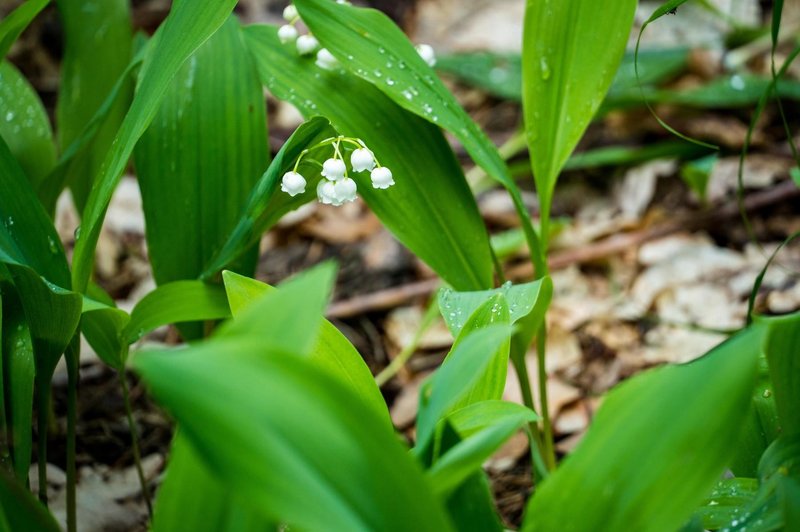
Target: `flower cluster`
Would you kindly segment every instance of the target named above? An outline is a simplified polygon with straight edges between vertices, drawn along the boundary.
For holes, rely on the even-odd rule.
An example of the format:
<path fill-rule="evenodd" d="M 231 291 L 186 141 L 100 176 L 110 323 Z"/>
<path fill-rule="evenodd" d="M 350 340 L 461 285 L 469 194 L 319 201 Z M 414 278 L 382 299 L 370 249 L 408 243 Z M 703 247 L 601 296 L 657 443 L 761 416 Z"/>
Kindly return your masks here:
<path fill-rule="evenodd" d="M 300 35 L 296 25 L 301 19 L 297 10 L 293 4 L 289 4 L 283 11 L 283 18 L 287 22 L 278 29 L 278 37 L 283 44 L 294 43 L 299 55 L 306 56 L 316 53 L 316 65 L 325 70 L 335 70 L 338 65 L 338 59 L 325 48 L 321 48 L 318 40 L 311 34 Z M 429 45 L 421 44 L 416 47 L 417 52 L 428 65 L 432 67 L 436 64 L 434 49 Z M 351 5 L 348 0 L 337 0 L 337 3 Z"/>
<path fill-rule="evenodd" d="M 316 190 L 319 201 L 324 204 L 339 206 L 345 203 L 354 201 L 357 197 L 357 184 L 349 175 L 343 154 L 346 145 L 351 145 L 356 147 L 350 154 L 350 163 L 353 172 L 370 172 L 372 186 L 376 189 L 386 189 L 395 184 L 391 170 L 387 167 L 381 166 L 374 154 L 361 139 L 340 136 L 325 140 L 303 151 L 296 161 L 293 170 L 284 174 L 281 184 L 281 190 L 293 197 L 306 191 L 307 180 L 297 171 L 301 161 L 310 151 L 323 146 L 333 146 L 334 155 L 323 162 L 321 172 L 322 178 L 319 183 Z"/>

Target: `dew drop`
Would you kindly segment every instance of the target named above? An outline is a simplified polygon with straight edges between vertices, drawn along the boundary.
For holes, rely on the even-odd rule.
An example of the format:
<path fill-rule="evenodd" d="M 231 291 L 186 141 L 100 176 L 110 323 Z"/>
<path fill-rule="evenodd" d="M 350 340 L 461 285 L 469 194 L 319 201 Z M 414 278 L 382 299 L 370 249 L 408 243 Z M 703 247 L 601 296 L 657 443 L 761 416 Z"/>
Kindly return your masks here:
<path fill-rule="evenodd" d="M 398 66 L 401 70 L 405 70 L 407 65 L 406 64 L 404 61 L 400 61 L 398 64 Z"/>
<path fill-rule="evenodd" d="M 540 63 L 541 79 L 545 81 L 549 80 L 551 74 L 551 70 L 547 61 L 546 57 L 540 57 Z"/>
<path fill-rule="evenodd" d="M 414 96 L 408 89 L 402 91 L 402 95 L 408 100 L 410 101 L 411 100 L 415 97 Z"/>
<path fill-rule="evenodd" d="M 387 78 L 386 81 L 387 85 L 392 86 L 393 86 L 396 84 L 395 80 L 391 78 Z"/>
<path fill-rule="evenodd" d="M 7 122 L 11 122 L 14 118 L 15 117 L 15 113 L 11 111 L 7 112 L 7 113 L 5 117 Z"/>
<path fill-rule="evenodd" d="M 430 114 L 433 112 L 433 108 L 429 104 L 425 103 L 423 106 L 423 110 L 425 113 L 426 114 Z"/>
<path fill-rule="evenodd" d="M 81 227 L 80 225 L 75 229 L 74 233 L 74 237 L 76 241 L 80 239 L 81 233 Z"/>
<path fill-rule="evenodd" d="M 378 78 L 381 78 L 383 74 L 382 73 L 379 69 L 376 69 L 373 71 L 373 75 Z"/>
<path fill-rule="evenodd" d="M 52 237 L 48 236 L 48 244 L 49 250 L 51 254 L 57 254 L 58 250 L 58 247 L 55 241 Z"/>
<path fill-rule="evenodd" d="M 384 54 L 386 53 L 386 49 L 385 48 L 381 46 L 380 48 L 379 46 L 379 53 Z"/>
<path fill-rule="evenodd" d="M 770 398 L 772 395 L 772 393 L 770 389 L 765 389 L 762 394 L 762 397 L 766 399 Z"/>
<path fill-rule="evenodd" d="M 731 77 L 730 82 L 730 87 L 737 91 L 741 91 L 745 89 L 745 84 L 746 86 L 744 79 L 738 74 Z"/>

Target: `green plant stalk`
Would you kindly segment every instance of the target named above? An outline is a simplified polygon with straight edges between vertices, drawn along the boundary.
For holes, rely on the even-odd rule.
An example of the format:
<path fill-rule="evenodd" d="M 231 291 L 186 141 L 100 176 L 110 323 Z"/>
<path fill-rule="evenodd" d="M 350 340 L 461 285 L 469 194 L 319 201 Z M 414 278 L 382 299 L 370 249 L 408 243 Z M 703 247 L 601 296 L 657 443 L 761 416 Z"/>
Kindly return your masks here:
<path fill-rule="evenodd" d="M 67 419 L 66 465 L 67 485 L 67 532 L 77 532 L 76 500 L 76 435 L 77 413 L 77 391 L 79 380 L 80 348 L 79 337 L 76 333 L 65 354 L 68 374 Z"/>
<path fill-rule="evenodd" d="M 529 409 L 536 411 L 533 399 L 533 395 L 526 363 L 524 352 L 521 357 L 512 357 L 512 362 L 518 377 L 523 403 Z M 541 458 L 544 449 L 543 442 L 543 435 L 537 422 L 531 422 L 529 425 L 531 436 L 538 451 L 537 455 Z"/>
<path fill-rule="evenodd" d="M 549 408 L 547 390 L 546 355 L 546 326 L 543 324 L 536 340 L 537 344 L 538 377 L 539 393 L 543 430 L 543 451 L 545 463 L 550 471 L 555 470 L 556 466 L 556 461 L 553 436 L 552 424 L 549 413 Z"/>
<path fill-rule="evenodd" d="M 50 391 L 50 384 L 44 377 L 37 374 L 36 378 L 38 405 L 38 446 L 37 450 L 38 474 L 39 483 L 38 492 L 39 499 L 46 508 L 48 506 L 47 483 L 47 474 L 46 470 L 47 462 L 47 440 L 51 389 Z"/>
<path fill-rule="evenodd" d="M 130 400 L 130 395 L 124 369 L 118 372 L 125 406 L 127 420 L 131 434 L 131 438 L 132 452 L 144 499 L 151 519 L 153 514 L 151 499 L 147 483 L 142 466 L 137 429 L 133 417 L 133 413 Z"/>

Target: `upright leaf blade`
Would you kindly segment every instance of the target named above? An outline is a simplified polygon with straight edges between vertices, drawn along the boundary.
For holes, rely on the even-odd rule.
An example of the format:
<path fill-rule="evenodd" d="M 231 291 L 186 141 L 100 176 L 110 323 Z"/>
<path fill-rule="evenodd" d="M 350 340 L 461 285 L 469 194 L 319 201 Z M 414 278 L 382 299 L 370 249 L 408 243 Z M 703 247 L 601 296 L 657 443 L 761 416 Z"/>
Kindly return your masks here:
<path fill-rule="evenodd" d="M 765 349 L 769 364 L 769 371 L 774 388 L 775 399 L 782 431 L 786 434 L 800 434 L 800 350 L 800 314 L 794 314 L 789 316 L 778 318 L 763 318 L 764 322 L 769 325 L 769 334 L 766 342 Z"/>
<path fill-rule="evenodd" d="M 568 530 L 607 529 L 666 530 L 680 528 L 711 490 L 728 464 L 734 449 L 730 442 L 735 441 L 741 428 L 741 415 L 746 411 L 755 381 L 756 365 L 763 339 L 763 327 L 750 327 L 693 363 L 653 370 L 625 382 L 608 395 L 585 437 L 578 447 L 536 492 L 527 507 L 523 530 Z"/>
<path fill-rule="evenodd" d="M 64 54 L 61 66 L 61 80 L 56 113 L 58 128 L 58 142 L 62 151 L 80 137 L 84 129 L 112 91 L 119 77 L 125 70 L 131 58 L 132 29 L 130 3 L 126 0 L 110 0 L 89 4 L 84 0 L 57 0 L 64 31 Z M 66 179 L 70 184 L 74 201 L 79 211 L 83 210 L 92 183 L 124 117 L 132 92 L 132 83 L 126 79 L 119 98 L 111 108 L 108 116 L 100 128 L 87 151 L 70 165 Z"/>
<path fill-rule="evenodd" d="M 136 143 L 149 125 L 158 110 L 158 106 L 177 70 L 195 50 L 213 34 L 226 20 L 235 4 L 235 0 L 223 0 L 212 2 L 196 2 L 184 0 L 175 2 L 169 15 L 154 37 L 141 70 L 134 100 L 105 159 L 98 177 L 94 183 L 84 211 L 81 232 L 77 238 L 73 259 L 73 278 L 76 290 L 85 291 L 91 276 L 95 248 L 104 216 L 112 195 Z"/>
<path fill-rule="evenodd" d="M 246 39 L 256 60 L 262 81 L 276 96 L 293 104 L 306 116 L 323 114 L 341 134 L 363 139 L 384 165 L 392 169 L 397 184 L 388 190 L 373 190 L 370 181 L 356 173 L 359 192 L 382 221 L 401 241 L 452 285 L 458 289 L 483 289 L 491 286 L 492 265 L 488 238 L 476 205 L 457 162 L 440 131 L 434 126 L 403 110 L 370 84 L 341 72 L 326 72 L 315 66 L 312 59 L 299 57 L 294 47 L 281 44 L 273 27 L 252 26 L 245 29 Z"/>
<path fill-rule="evenodd" d="M 43 9 L 49 4 L 50 0 L 27 0 L 0 22 L 0 61 L 5 57 L 13 44 L 21 34 L 39 13 Z"/>
<path fill-rule="evenodd" d="M 610 86 L 624 53 L 637 4 L 636 0 L 620 0 L 613 2 L 598 2 L 594 0 L 527 0 L 525 17 L 523 43 L 523 99 L 526 129 L 534 176 L 540 203 L 543 240 L 547 240 L 551 203 L 556 181 L 560 172 L 601 103 Z"/>
<path fill-rule="evenodd" d="M 149 255 L 157 284 L 197 278 L 224 244 L 237 221 L 253 186 L 267 167 L 269 157 L 267 140 L 265 102 L 249 51 L 244 44 L 238 23 L 232 16 L 212 37 L 195 52 L 174 77 L 153 121 L 138 143 L 134 156 L 144 207 Z M 251 245 L 235 268 L 246 274 L 253 274 L 258 249 Z"/>

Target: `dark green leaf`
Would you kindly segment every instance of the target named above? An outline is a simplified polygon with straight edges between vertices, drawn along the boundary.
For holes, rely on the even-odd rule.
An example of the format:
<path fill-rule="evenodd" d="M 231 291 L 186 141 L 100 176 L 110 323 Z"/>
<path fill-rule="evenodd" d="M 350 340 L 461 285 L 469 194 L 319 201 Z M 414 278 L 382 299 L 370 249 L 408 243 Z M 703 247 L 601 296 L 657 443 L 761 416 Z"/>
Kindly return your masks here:
<path fill-rule="evenodd" d="M 91 276 L 95 248 L 104 216 L 114 190 L 136 144 L 158 111 L 158 107 L 173 77 L 189 56 L 213 34 L 226 20 L 235 4 L 235 0 L 221 0 L 213 2 L 198 2 L 182 0 L 175 2 L 169 15 L 157 32 L 148 48 L 140 74 L 136 94 L 109 152 L 103 162 L 100 173 L 94 183 L 83 214 L 81 231 L 77 237 L 73 258 L 73 277 L 76 290 L 85 291 Z"/>
<path fill-rule="evenodd" d="M 28 0 L 3 19 L 0 23 L 0 60 L 4 59 L 11 47 L 20 35 L 38 14 L 42 10 L 49 4 L 49 0 Z"/>
<path fill-rule="evenodd" d="M 51 515 L 33 496 L 26 488 L 13 480 L 3 473 L 0 473 L 0 529 L 11 532 L 22 531 L 51 532 L 59 532 L 60 528 Z"/>
<path fill-rule="evenodd" d="M 264 97 L 249 51 L 244 44 L 238 22 L 230 17 L 227 22 L 185 62 L 172 80 L 153 121 L 138 143 L 134 156 L 146 220 L 148 251 L 157 284 L 197 278 L 220 249 L 233 229 L 258 178 L 267 167 L 269 158 Z M 253 274 L 258 247 L 250 246 L 240 259 L 236 267 L 246 274 Z"/>
<path fill-rule="evenodd" d="M 399 239 L 454 287 L 461 289 L 481 289 L 491 286 L 492 265 L 488 238 L 474 200 L 452 151 L 437 127 L 401 109 L 380 91 L 360 79 L 338 72 L 328 72 L 315 67 L 313 59 L 299 57 L 293 46 L 281 44 L 273 27 L 251 26 L 245 30 L 246 39 L 256 60 L 262 81 L 276 96 L 293 104 L 307 117 L 319 114 L 326 116 L 341 134 L 363 139 L 384 165 L 392 169 L 397 184 L 388 190 L 373 190 L 369 179 L 357 174 L 353 176 L 359 186 L 359 192 L 382 221 Z"/>
<path fill-rule="evenodd" d="M 738 334 L 705 356 L 689 364 L 656 369 L 635 377 L 612 390 L 598 412 L 588 432 L 578 447 L 538 489 L 528 505 L 523 530 L 587 530 L 591 529 L 662 530 L 676 529 L 684 523 L 712 489 L 727 465 L 735 446 L 731 445 L 740 434 L 742 412 L 746 411 L 755 382 L 756 366 L 764 334 L 764 327 L 751 327 Z"/>
<path fill-rule="evenodd" d="M 61 65 L 61 81 L 55 119 L 58 125 L 58 142 L 63 150 L 80 137 L 87 125 L 112 91 L 119 77 L 125 70 L 131 58 L 132 31 L 129 0 L 108 0 L 90 4 L 83 0 L 57 0 L 64 31 L 64 54 Z M 120 126 L 132 94 L 132 81 L 126 76 L 120 96 L 109 110 L 108 116 L 94 137 L 88 150 L 71 165 L 65 179 L 70 183 L 73 198 L 78 209 L 83 210 L 93 180 L 97 174 Z"/>
<path fill-rule="evenodd" d="M 36 91 L 17 69 L 10 63 L 3 61 L 0 65 L 0 134 L 6 142 L 13 156 L 19 163 L 35 190 L 54 166 L 56 159 L 55 145 L 53 143 L 51 126 L 46 112 Z"/>
<path fill-rule="evenodd" d="M 704 529 L 715 530 L 723 528 L 746 515 L 747 508 L 751 503 L 758 490 L 758 480 L 749 478 L 733 478 L 720 481 L 704 502 L 702 506 L 695 514 L 701 521 Z"/>

